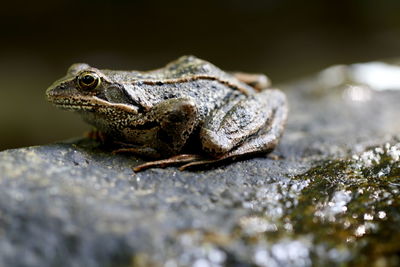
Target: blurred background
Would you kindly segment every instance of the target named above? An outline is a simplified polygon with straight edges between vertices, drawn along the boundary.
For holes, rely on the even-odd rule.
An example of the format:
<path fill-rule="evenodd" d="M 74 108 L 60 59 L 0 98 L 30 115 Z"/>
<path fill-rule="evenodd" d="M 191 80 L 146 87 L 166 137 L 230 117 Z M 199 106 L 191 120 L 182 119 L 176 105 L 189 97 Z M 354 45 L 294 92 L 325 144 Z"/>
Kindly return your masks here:
<path fill-rule="evenodd" d="M 0 150 L 17 147 L 43 144 L 78 136 L 91 127 L 84 124 L 76 114 L 58 110 L 45 101 L 44 91 L 54 81 L 64 75 L 70 63 L 85 62 L 98 68 L 146 70 L 159 67 L 184 54 L 192 54 L 210 61 L 225 70 L 239 70 L 249 72 L 264 72 L 276 83 L 282 83 L 311 74 L 333 64 L 361 62 L 400 56 L 400 0 L 346 0 L 324 1 L 319 0 L 299 1 L 277 0 L 209 0 L 197 1 L 96 0 L 70 1 L 8 1 L 0 10 Z"/>

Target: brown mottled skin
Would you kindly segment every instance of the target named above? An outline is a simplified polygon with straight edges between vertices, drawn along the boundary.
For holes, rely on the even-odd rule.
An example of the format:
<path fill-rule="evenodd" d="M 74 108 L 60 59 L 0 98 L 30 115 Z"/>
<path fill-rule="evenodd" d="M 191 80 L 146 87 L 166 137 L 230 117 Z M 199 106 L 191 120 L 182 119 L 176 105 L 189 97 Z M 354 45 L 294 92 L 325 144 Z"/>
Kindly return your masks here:
<path fill-rule="evenodd" d="M 283 131 L 288 109 L 285 95 L 280 90 L 267 88 L 269 84 L 268 80 L 264 75 L 240 73 L 227 73 L 208 62 L 192 56 L 183 56 L 162 68 L 146 72 L 130 71 L 99 70 L 86 64 L 75 64 L 70 67 L 66 76 L 49 87 L 46 92 L 48 100 L 60 108 L 76 111 L 89 123 L 96 127 L 101 133 L 120 143 L 125 144 L 125 148 L 117 150 L 131 152 L 139 155 L 156 158 L 170 158 L 146 163 L 134 169 L 138 171 L 149 167 L 162 166 L 178 163 L 187 163 L 182 169 L 188 166 L 211 163 L 225 159 L 270 151 L 276 146 Z"/>

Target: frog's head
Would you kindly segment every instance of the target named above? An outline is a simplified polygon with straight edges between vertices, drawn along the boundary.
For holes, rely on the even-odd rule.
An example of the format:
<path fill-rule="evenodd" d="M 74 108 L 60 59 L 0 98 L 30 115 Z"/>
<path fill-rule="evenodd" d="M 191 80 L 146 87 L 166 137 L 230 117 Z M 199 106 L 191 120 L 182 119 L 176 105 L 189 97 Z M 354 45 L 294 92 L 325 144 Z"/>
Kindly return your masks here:
<path fill-rule="evenodd" d="M 101 70 L 91 67 L 87 64 L 82 63 L 78 63 L 72 65 L 68 70 L 67 75 L 53 83 L 46 91 L 46 95 L 47 99 L 58 107 L 69 110 L 95 112 L 100 113 L 104 112 L 105 113 L 111 110 L 116 110 L 121 109 L 133 114 L 137 113 L 137 108 L 133 105 L 128 105 L 122 84 L 115 81 L 106 70 L 101 71 Z"/>

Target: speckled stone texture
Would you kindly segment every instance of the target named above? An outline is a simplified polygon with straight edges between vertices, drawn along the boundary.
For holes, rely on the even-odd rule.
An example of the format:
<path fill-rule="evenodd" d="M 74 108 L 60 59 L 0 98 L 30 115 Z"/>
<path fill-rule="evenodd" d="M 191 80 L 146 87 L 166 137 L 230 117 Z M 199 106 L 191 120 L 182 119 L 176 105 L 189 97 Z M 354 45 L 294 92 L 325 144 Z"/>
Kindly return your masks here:
<path fill-rule="evenodd" d="M 399 154 L 398 135 L 400 131 L 400 91 L 375 91 L 352 80 L 333 85 L 326 82 L 327 71 L 311 78 L 282 86 L 289 98 L 290 108 L 289 120 L 284 137 L 272 156 L 263 156 L 225 165 L 212 169 L 179 172 L 177 168 L 153 169 L 134 174 L 131 168 L 144 160 L 124 155 L 113 155 L 93 141 L 85 139 L 77 139 L 49 145 L 9 150 L 0 153 L 0 266 L 197 266 L 317 266 L 370 263 L 379 266 L 394 266 L 399 263 L 400 231 L 396 225 L 400 225 L 399 196 Z"/>

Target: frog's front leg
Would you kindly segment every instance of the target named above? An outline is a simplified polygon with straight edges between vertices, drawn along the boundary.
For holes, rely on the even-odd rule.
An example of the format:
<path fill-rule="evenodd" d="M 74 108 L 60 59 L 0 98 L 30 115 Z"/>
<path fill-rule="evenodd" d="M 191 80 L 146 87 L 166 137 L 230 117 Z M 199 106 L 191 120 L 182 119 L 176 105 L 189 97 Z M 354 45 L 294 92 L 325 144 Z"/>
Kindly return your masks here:
<path fill-rule="evenodd" d="M 168 99 L 153 107 L 151 111 L 147 114 L 145 119 L 152 127 L 148 129 L 138 129 L 136 125 L 125 129 L 125 134 L 133 139 L 137 136 L 141 138 L 142 146 L 132 145 L 126 145 L 126 147 L 116 150 L 115 153 L 122 152 L 130 152 L 136 154 L 154 158 L 165 157 L 175 155 L 180 152 L 196 125 L 198 113 L 197 108 L 193 100 L 186 98 L 177 98 L 175 99 Z"/>
<path fill-rule="evenodd" d="M 157 148 L 163 153 L 162 157 L 174 155 L 180 152 L 194 129 L 198 120 L 198 112 L 197 107 L 194 101 L 188 98 L 177 98 L 175 99 L 169 99 L 157 105 L 150 116 L 155 118 L 155 120 L 159 125 L 159 130 L 157 134 Z"/>
<path fill-rule="evenodd" d="M 276 146 L 283 131 L 287 116 L 288 111 L 288 107 L 285 95 L 281 91 L 272 89 L 263 91 L 255 95 L 227 105 L 214 113 L 205 123 L 200 132 L 200 136 L 203 149 L 215 158 L 214 159 L 189 163 L 181 167 L 184 168 L 195 165 L 206 164 L 212 163 L 229 158 L 233 158 L 252 154 L 269 152 Z"/>

